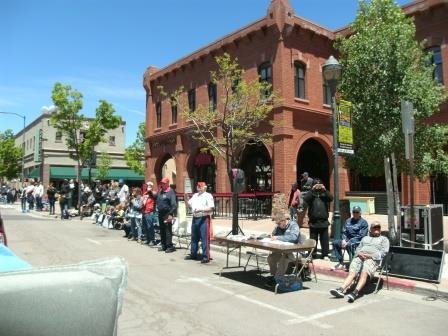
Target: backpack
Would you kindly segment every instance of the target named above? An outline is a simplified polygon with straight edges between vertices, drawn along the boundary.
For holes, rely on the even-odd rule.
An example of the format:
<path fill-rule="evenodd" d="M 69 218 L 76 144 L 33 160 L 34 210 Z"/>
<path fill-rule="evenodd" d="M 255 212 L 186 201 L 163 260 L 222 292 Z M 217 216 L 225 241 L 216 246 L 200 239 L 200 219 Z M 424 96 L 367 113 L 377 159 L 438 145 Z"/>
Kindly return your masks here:
<path fill-rule="evenodd" d="M 303 288 L 302 282 L 298 280 L 296 276 L 294 275 L 283 275 L 285 276 L 277 277 L 276 275 L 275 280 L 276 284 L 275 288 L 275 292 L 278 293 L 283 293 L 297 291 L 302 290 Z"/>

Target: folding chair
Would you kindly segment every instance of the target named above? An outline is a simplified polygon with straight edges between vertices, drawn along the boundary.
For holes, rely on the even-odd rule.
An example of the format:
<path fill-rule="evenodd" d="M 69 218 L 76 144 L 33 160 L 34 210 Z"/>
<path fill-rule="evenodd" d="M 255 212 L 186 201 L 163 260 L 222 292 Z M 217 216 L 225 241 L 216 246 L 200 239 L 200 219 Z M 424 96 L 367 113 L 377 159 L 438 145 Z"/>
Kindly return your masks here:
<path fill-rule="evenodd" d="M 317 276 L 316 274 L 312 256 L 317 244 L 316 240 L 312 239 L 307 239 L 300 245 L 305 248 L 309 248 L 309 251 L 305 252 L 297 252 L 296 257 L 296 266 L 293 272 L 298 277 L 300 277 L 305 268 L 308 267 L 312 266 L 312 271 L 314 275 L 315 281 L 317 284 Z M 299 259 L 300 261 L 300 268 L 299 265 Z"/>
<path fill-rule="evenodd" d="M 185 202 L 181 201 L 178 204 L 178 215 L 176 219 L 176 222 L 173 226 L 173 235 L 178 238 L 178 242 L 179 248 L 182 248 L 182 244 L 181 239 L 185 239 L 187 244 L 186 249 L 188 250 L 191 244 L 191 230 L 186 214 L 186 206 Z"/>
<path fill-rule="evenodd" d="M 377 268 L 378 276 L 378 281 L 377 281 L 374 293 L 377 294 L 379 290 L 379 287 L 380 283 L 383 279 L 383 274 L 387 275 L 386 276 L 386 286 L 389 291 L 389 284 L 388 280 L 389 270 L 390 253 L 387 253 L 381 260 Z"/>
<path fill-rule="evenodd" d="M 247 261 L 244 267 L 244 271 L 246 271 L 246 269 L 252 257 L 255 257 L 256 262 L 256 266 L 259 274 L 261 275 L 262 271 L 263 273 L 264 268 L 260 267 L 260 263 L 259 258 L 264 260 L 264 265 L 265 267 L 267 265 L 267 261 L 266 261 L 269 254 L 265 252 L 258 252 L 256 248 L 252 248 L 254 249 L 245 253 L 248 255 Z"/>

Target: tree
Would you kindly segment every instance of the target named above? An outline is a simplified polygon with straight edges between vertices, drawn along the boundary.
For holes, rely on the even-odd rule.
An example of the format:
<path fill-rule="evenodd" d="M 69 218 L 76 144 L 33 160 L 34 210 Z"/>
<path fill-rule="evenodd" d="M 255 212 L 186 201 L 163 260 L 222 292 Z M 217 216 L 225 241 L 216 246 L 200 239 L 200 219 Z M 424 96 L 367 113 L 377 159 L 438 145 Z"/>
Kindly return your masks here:
<path fill-rule="evenodd" d="M 404 135 L 402 134 L 400 100 L 406 100 L 414 103 L 416 124 L 415 143 L 415 165 L 417 175 L 421 178 L 436 170 L 448 172 L 448 155 L 442 150 L 448 139 L 448 130 L 446 126 L 426 123 L 423 121 L 436 111 L 444 99 L 443 88 L 435 82 L 432 76 L 433 67 L 428 62 L 429 58 L 424 51 L 424 44 L 416 41 L 414 24 L 392 0 L 373 0 L 368 3 L 360 1 L 360 5 L 356 19 L 351 26 L 351 36 L 339 39 L 335 45 L 341 54 L 341 61 L 344 70 L 341 86 L 342 97 L 355 105 L 353 118 L 355 155 L 347 159 L 348 166 L 359 173 L 369 176 L 378 176 L 382 174 L 382 169 L 390 169 L 390 165 L 381 163 L 388 161 L 394 155 L 397 159 L 399 172 L 407 171 L 408 165 L 404 153 Z M 389 220 L 389 229 L 394 239 L 395 232 L 393 221 Z"/>
<path fill-rule="evenodd" d="M 127 164 L 131 169 L 140 174 L 144 174 L 145 167 L 144 163 L 145 157 L 145 148 L 144 144 L 145 138 L 145 132 L 146 126 L 144 122 L 139 124 L 137 136 L 136 140 L 130 146 L 126 148 L 124 156 Z"/>
<path fill-rule="evenodd" d="M 191 122 L 194 128 L 194 137 L 199 141 L 203 148 L 207 148 L 216 157 L 220 157 L 225 161 L 228 179 L 233 193 L 233 221 L 232 230 L 234 234 L 238 232 L 237 215 L 237 197 L 233 182 L 232 168 L 239 167 L 243 152 L 247 145 L 253 143 L 271 143 L 271 133 L 260 131 L 263 126 L 269 126 L 268 117 L 277 99 L 271 88 L 271 84 L 261 81 L 257 78 L 253 80 L 244 80 L 244 72 L 240 67 L 237 59 L 232 59 L 230 55 L 226 53 L 215 58 L 218 66 L 217 71 L 210 72 L 211 83 L 218 86 L 221 92 L 220 103 L 215 107 L 213 103 L 207 107 L 200 105 L 192 112 L 187 108 L 182 108 L 184 105 L 180 98 L 183 87 L 171 94 L 171 99 L 176 102 L 181 109 L 181 115 L 187 120 Z M 160 88 L 162 95 L 167 94 Z"/>
<path fill-rule="evenodd" d="M 54 127 L 64 135 L 66 144 L 69 150 L 69 156 L 77 162 L 77 181 L 81 182 L 81 173 L 82 169 L 93 156 L 95 151 L 95 146 L 105 141 L 104 137 L 108 130 L 117 128 L 122 122 L 121 117 L 114 114 L 115 110 L 111 104 L 104 100 L 100 100 L 94 119 L 90 119 L 79 113 L 83 106 L 83 95 L 69 85 L 64 85 L 58 82 L 54 86 L 52 93 L 52 98 L 57 110 L 51 117 L 51 122 Z M 81 193 L 78 193 L 80 199 Z"/>
<path fill-rule="evenodd" d="M 11 129 L 7 129 L 4 133 L 0 132 L 0 177 L 8 179 L 16 178 L 20 175 L 22 167 L 22 148 L 15 146 L 15 139 L 13 131 Z"/>
<path fill-rule="evenodd" d="M 108 174 L 112 161 L 110 155 L 106 152 L 101 152 L 97 165 L 97 175 L 96 177 L 101 180 L 103 180 L 107 178 Z"/>

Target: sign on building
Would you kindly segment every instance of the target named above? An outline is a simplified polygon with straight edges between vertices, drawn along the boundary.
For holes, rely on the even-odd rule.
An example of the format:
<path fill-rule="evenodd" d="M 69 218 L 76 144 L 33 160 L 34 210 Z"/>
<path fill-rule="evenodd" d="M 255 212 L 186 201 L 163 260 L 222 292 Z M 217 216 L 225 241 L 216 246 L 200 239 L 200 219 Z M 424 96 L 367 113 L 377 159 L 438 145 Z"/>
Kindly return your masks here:
<path fill-rule="evenodd" d="M 36 129 L 36 132 L 34 138 L 34 162 L 41 162 L 42 156 L 41 158 L 42 150 L 42 143 L 43 133 L 42 129 Z"/>
<path fill-rule="evenodd" d="M 352 117 L 352 113 L 353 107 L 351 102 L 343 100 L 339 100 L 338 109 L 339 113 L 338 124 L 338 152 L 345 154 L 354 154 L 353 145 L 353 138 Z"/>

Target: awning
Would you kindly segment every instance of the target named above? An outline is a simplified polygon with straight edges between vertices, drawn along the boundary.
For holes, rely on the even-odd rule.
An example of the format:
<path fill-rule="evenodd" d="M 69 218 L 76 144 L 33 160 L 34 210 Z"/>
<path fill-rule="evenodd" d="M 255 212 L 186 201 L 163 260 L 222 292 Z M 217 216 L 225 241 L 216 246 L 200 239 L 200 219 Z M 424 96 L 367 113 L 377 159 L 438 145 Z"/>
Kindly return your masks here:
<path fill-rule="evenodd" d="M 40 178 L 40 167 L 36 167 L 28 174 L 28 178 Z"/>
<path fill-rule="evenodd" d="M 108 175 L 106 179 L 113 180 L 117 180 L 121 178 L 125 180 L 140 181 L 144 181 L 144 176 L 137 173 L 130 169 L 124 168 L 112 168 L 108 170 Z M 50 179 L 72 179 L 76 178 L 76 172 L 75 167 L 65 167 L 52 166 L 50 169 Z M 82 179 L 88 179 L 88 168 L 83 168 L 81 176 Z M 91 173 L 92 178 L 96 177 L 97 172 L 97 168 L 92 168 Z"/>

